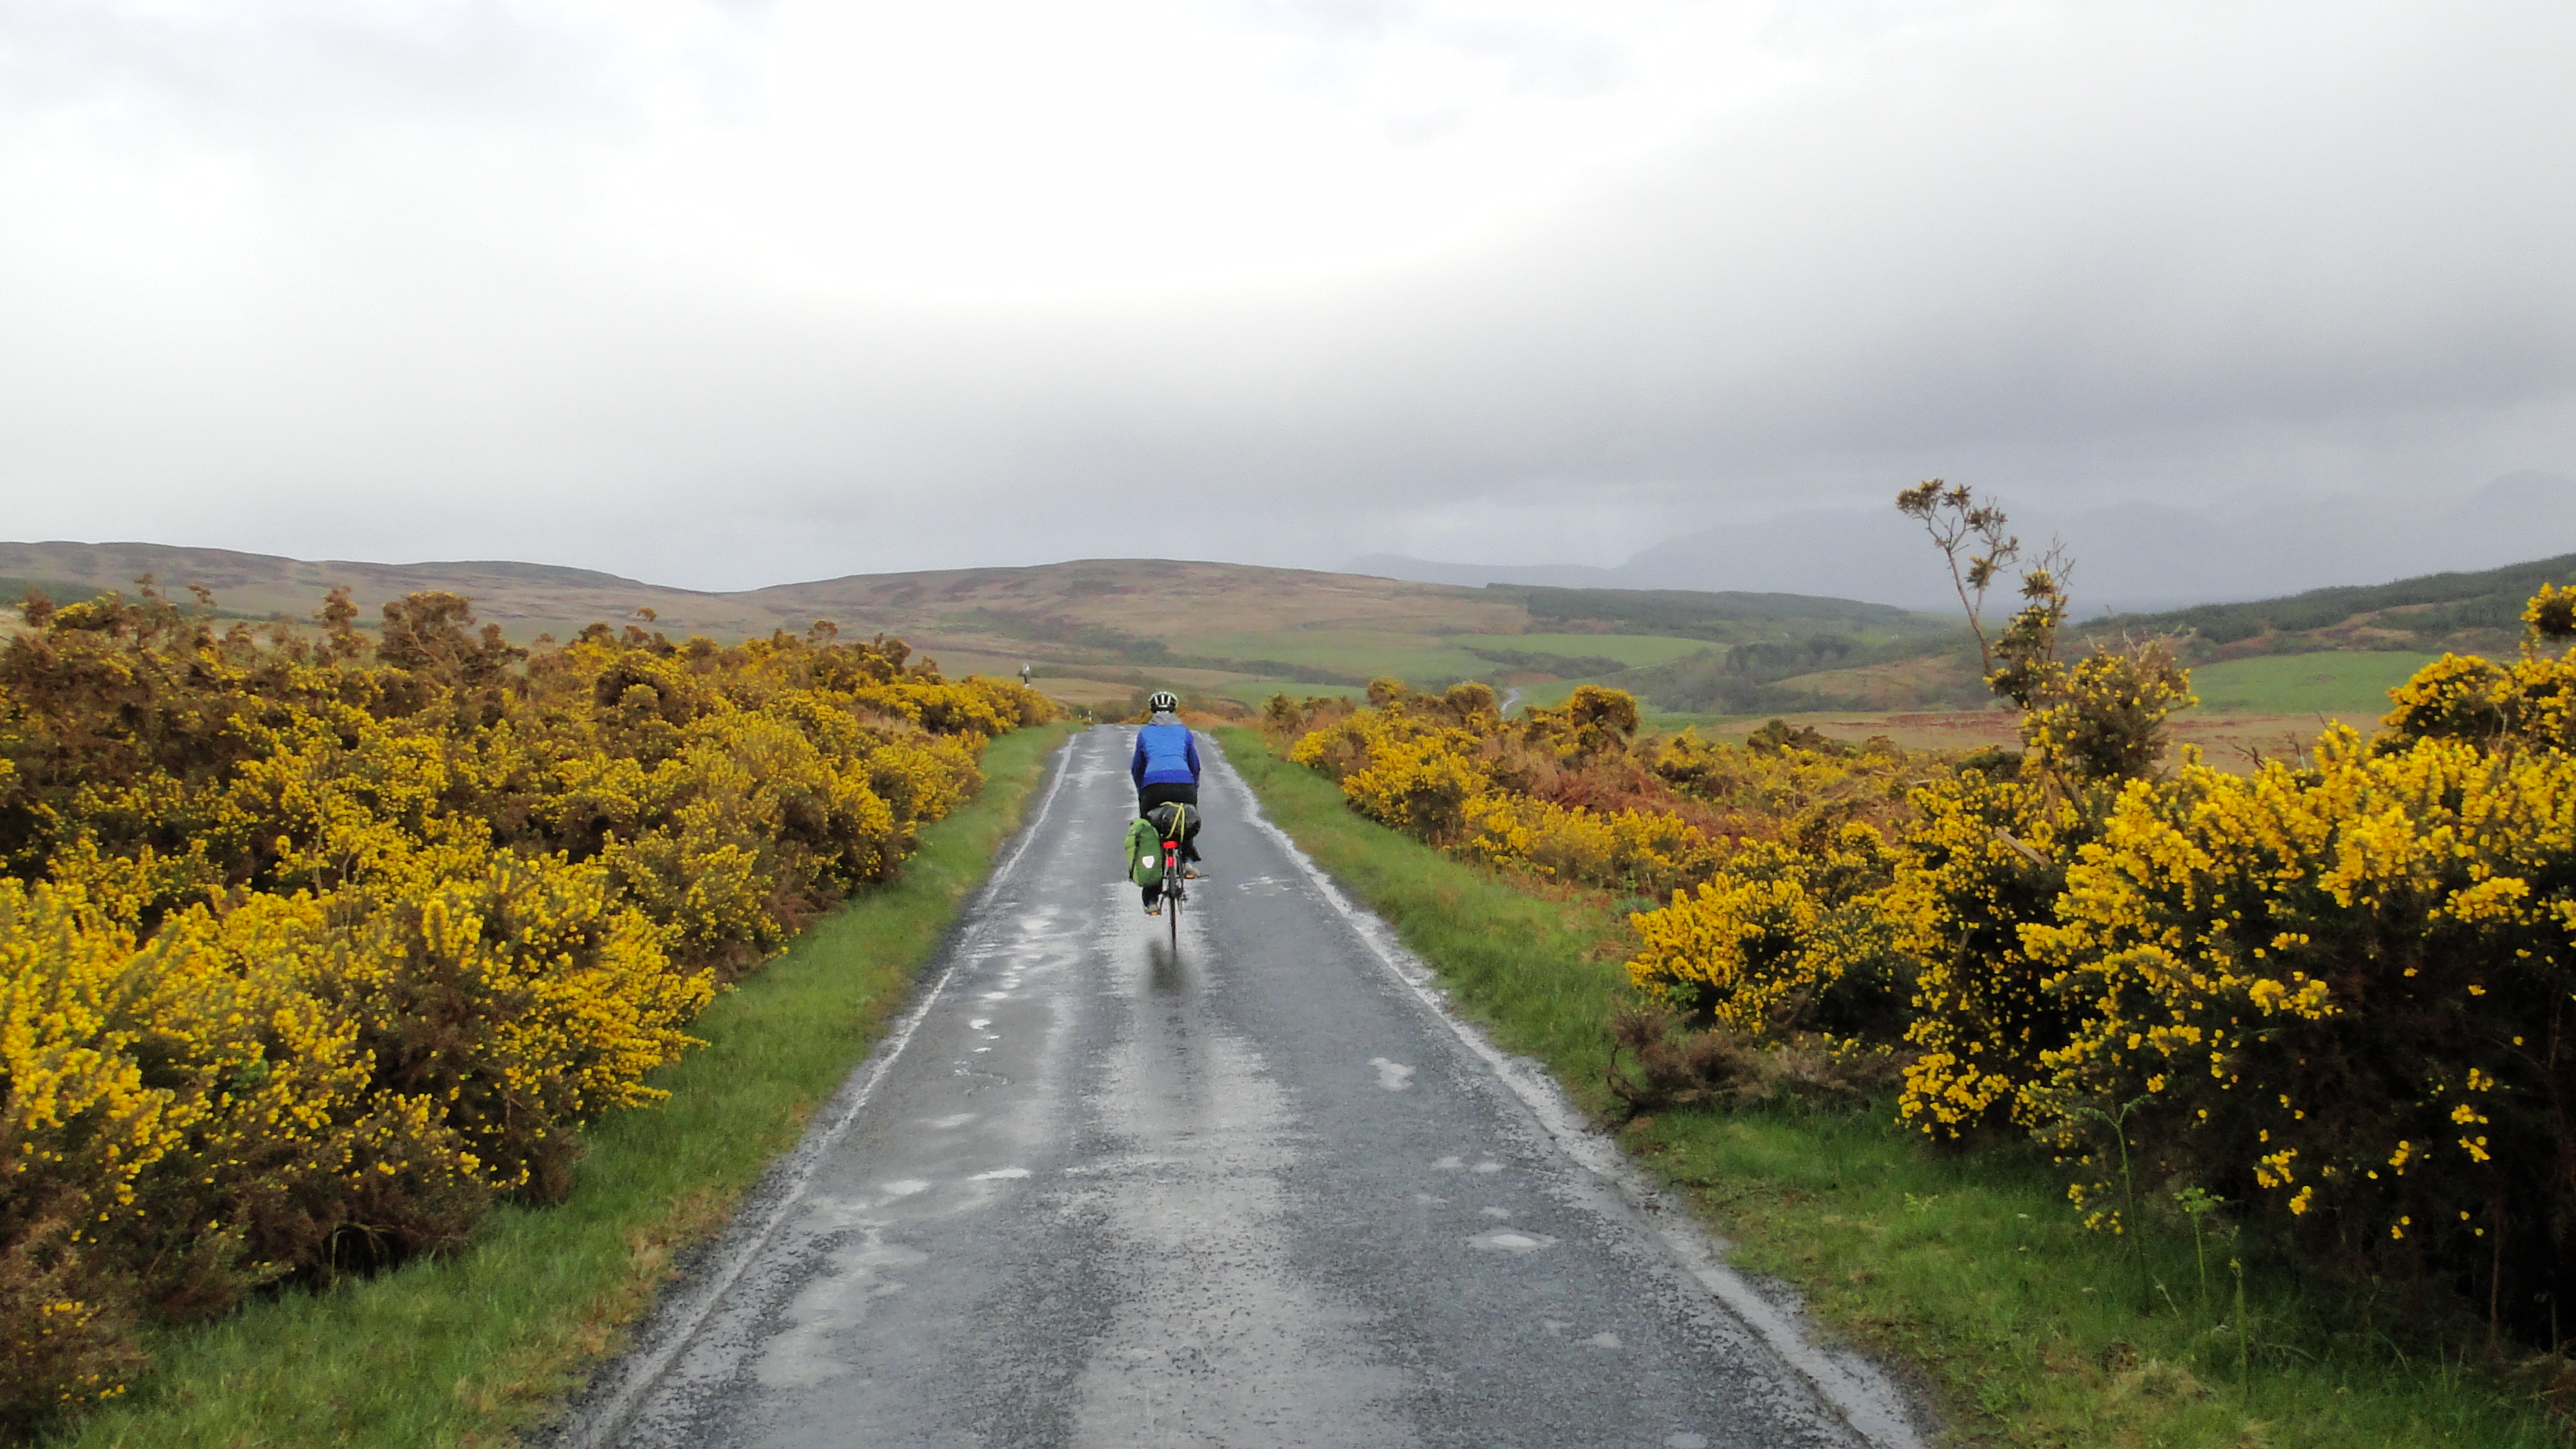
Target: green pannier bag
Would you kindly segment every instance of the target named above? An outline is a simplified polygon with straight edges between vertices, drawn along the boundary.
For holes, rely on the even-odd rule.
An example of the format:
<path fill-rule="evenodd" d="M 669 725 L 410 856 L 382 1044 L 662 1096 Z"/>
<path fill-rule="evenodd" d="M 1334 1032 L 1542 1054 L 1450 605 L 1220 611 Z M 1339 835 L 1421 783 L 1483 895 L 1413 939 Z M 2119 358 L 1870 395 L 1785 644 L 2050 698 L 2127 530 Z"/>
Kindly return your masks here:
<path fill-rule="evenodd" d="M 1150 888 L 1160 887 L 1163 874 L 1163 862 L 1160 835 L 1151 821 L 1139 818 L 1132 823 L 1126 841 L 1129 860 L 1129 878 L 1135 886 Z"/>

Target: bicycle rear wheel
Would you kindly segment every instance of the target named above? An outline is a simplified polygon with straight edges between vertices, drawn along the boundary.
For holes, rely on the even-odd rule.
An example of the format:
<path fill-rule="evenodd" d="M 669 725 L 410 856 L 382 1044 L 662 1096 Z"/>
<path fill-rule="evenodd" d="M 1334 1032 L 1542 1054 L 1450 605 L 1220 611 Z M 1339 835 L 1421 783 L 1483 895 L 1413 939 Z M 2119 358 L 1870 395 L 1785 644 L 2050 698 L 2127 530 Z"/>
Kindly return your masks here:
<path fill-rule="evenodd" d="M 1177 953 L 1178 935 L 1178 924 L 1183 896 L 1176 885 L 1165 890 L 1165 900 L 1170 942 L 1173 951 Z"/>

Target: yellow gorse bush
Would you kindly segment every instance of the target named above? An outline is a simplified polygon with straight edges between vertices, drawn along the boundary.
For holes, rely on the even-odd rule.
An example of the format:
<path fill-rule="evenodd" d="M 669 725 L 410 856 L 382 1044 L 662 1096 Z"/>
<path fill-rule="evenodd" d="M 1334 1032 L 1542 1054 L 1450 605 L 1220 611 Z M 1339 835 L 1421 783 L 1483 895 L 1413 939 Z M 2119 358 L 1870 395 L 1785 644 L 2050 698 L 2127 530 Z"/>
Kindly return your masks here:
<path fill-rule="evenodd" d="M 1341 779 L 1346 798 L 1364 815 L 1434 843 L 1454 843 L 1467 828 L 1471 807 L 1482 804 L 1491 787 L 1490 775 L 1478 755 L 1482 741 L 1462 730 L 1453 728 L 1416 733 L 1397 728 L 1367 735 L 1364 760 Z M 1386 718 L 1382 713 L 1353 716 L 1354 721 Z"/>
<path fill-rule="evenodd" d="M 1900 999 L 1913 963 L 1897 951 L 1893 929 L 1877 898 L 1895 860 L 1875 826 L 1857 822 L 1846 825 L 1825 849 L 1804 850 L 1778 842 L 1751 843 L 1693 891 L 1677 891 L 1665 908 L 1633 916 L 1641 947 L 1626 969 L 1648 999 L 1751 1036 L 1811 1031 L 1838 1038 L 1868 1039 L 1890 1029 L 1889 1004 Z"/>
<path fill-rule="evenodd" d="M 2045 645 L 2062 596 L 2044 580 L 1996 674 L 2023 707 L 2023 756 L 1954 762 L 1848 747 L 1774 724 L 1741 748 L 1684 737 L 1648 746 L 1602 690 L 1526 721 L 1502 722 L 1481 689 L 1425 698 L 1382 681 L 1365 711 L 1326 711 L 1292 756 L 1338 779 L 1355 810 L 1465 855 L 1549 878 L 1670 896 L 1637 917 L 1631 977 L 1648 1000 L 1754 1043 L 1802 1038 L 1903 1055 L 1897 1113 L 1934 1136 L 2026 1131 L 2059 1151 L 2076 1205 L 2096 1227 L 2124 1230 L 2142 1195 L 2194 1186 L 2271 1225 L 2282 1241 L 2336 1272 L 2466 1284 L 2500 1320 L 2546 1329 L 2546 1304 L 2576 1296 L 2576 1040 L 2576 658 L 2542 653 L 2541 641 L 2576 637 L 2576 591 L 2545 590 L 2525 613 L 2534 640 L 2512 664 L 2445 656 L 2399 689 L 2376 739 L 2330 730 L 2306 757 L 2231 776 L 2189 758 L 2169 776 L 2153 773 L 2167 712 L 2190 701 L 2187 681 L 2153 642 L 2058 665 Z"/>
<path fill-rule="evenodd" d="M 1879 900 L 1901 949 L 1917 962 L 1903 1038 L 1915 1054 L 1905 1071 L 1899 1112 L 1930 1130 L 1946 1134 L 2020 1117 L 2019 1087 L 2036 1073 L 2040 1054 L 2064 1038 L 2066 1008 L 2046 990 L 2047 968 L 2027 951 L 2024 928 L 2050 919 L 2064 883 L 2063 858 L 2089 835 L 2089 820 L 2078 802 L 2024 781 L 1964 771 L 1914 791 L 1918 815 L 1901 837 L 1902 857 Z"/>
<path fill-rule="evenodd" d="M 1743 746 L 1709 742 L 1690 729 L 1660 743 L 1653 766 L 1656 776 L 1682 795 L 1717 809 L 1734 834 L 1815 842 L 1830 840 L 1843 825 L 1857 821 L 1883 827 L 1906 813 L 1908 790 L 1931 766 L 1926 757 L 1901 751 L 1882 741 L 1865 748 L 1848 747 L 1808 730 L 1802 734 L 1766 725 Z"/>
<path fill-rule="evenodd" d="M 1854 981 L 1885 993 L 1877 1040 L 1910 1053 L 1897 1111 L 1936 1136 L 2009 1127 L 2054 1143 L 2071 1172 L 2071 1197 L 2097 1227 L 2121 1229 L 2142 1193 L 2186 1184 L 2240 1205 L 2316 1261 L 2344 1272 L 2466 1282 L 2501 1321 L 2546 1325 L 2546 1304 L 2576 1291 L 2576 1047 L 2567 1038 L 2576 989 L 2576 737 L 2569 732 L 2576 662 L 2540 653 L 2539 640 L 2576 634 L 2576 593 L 2547 590 L 2527 612 L 2535 642 L 2510 666 L 2449 655 L 2400 688 L 2377 739 L 2331 729 L 2306 758 L 2232 776 L 2189 759 L 2169 777 L 2150 777 L 2126 744 L 2155 735 L 2161 702 L 2188 697 L 2149 650 L 2081 662 L 2031 708 L 2072 714 L 2025 721 L 2029 769 L 1943 771 L 1913 789 L 1876 872 L 1849 868 L 1850 840 L 1783 828 L 1781 847 L 1742 851 L 1700 889 L 1636 920 L 1644 947 L 1629 969 L 1644 991 L 1755 1036 L 1819 1029 L 1814 1006 Z M 2103 689 L 2095 727 L 2060 729 Z"/>
<path fill-rule="evenodd" d="M 0 1272 L 0 1426 L 19 1426 L 119 1391 L 138 1361 L 131 1334 L 142 1317 L 202 1318 L 279 1275 L 358 1269 L 456 1242 L 497 1193 L 545 1200 L 565 1192 L 582 1122 L 655 1098 L 646 1075 L 690 1046 L 685 1028 L 727 975 L 750 968 L 844 892 L 897 870 L 918 829 L 973 792 L 982 742 L 1047 714 L 1044 701 L 1013 684 L 944 680 L 893 640 L 838 645 L 826 629 L 728 647 L 595 626 L 564 647 L 526 654 L 441 594 L 391 604 L 373 645 L 335 596 L 321 638 L 213 629 L 149 593 L 27 613 L 35 629 L 0 648 Z"/>
<path fill-rule="evenodd" d="M 311 975 L 329 941 L 322 912 L 311 898 L 255 897 L 225 915 L 189 906 L 146 940 L 87 901 L 78 888 L 0 880 L 0 1065 L 9 1087 L 0 1133 L 0 1204 L 7 1208 L 11 1259 L 0 1280 L 0 1331 L 14 1343 L 7 1412 L 16 1421 L 117 1391 L 134 1356 L 119 1334 L 99 1336 L 102 1321 L 123 1329 L 142 1307 L 189 1317 L 226 1307 L 247 1287 L 290 1270 L 313 1249 L 304 1237 L 327 1222 L 396 1230 L 470 1215 L 490 1189 L 438 1101 L 384 1088 L 361 1041 L 368 1024 L 313 991 Z"/>
<path fill-rule="evenodd" d="M 2576 759 L 2551 751 L 2485 752 L 2462 740 L 2436 738 L 2373 754 L 2351 731 L 2334 730 L 2305 769 L 2275 763 L 2244 779 L 2191 765 L 2169 786 L 2127 788 L 2069 871 L 2056 922 L 2023 933 L 2077 1019 L 2024 1089 L 2040 1121 L 2049 1103 L 2153 1100 L 2147 1146 L 2195 1172 L 2224 1165 L 2306 1232 L 2348 1251 L 2362 1241 L 2451 1236 L 2520 1235 L 2527 1250 L 2568 1207 L 2547 1184 L 2576 1162 L 2555 1104 L 2564 1088 L 2555 1047 L 2576 987 Z M 2099 1202 L 2101 1181 L 2077 1185 Z"/>
<path fill-rule="evenodd" d="M 1607 810 L 1568 805 L 1524 795 L 1490 792 L 1468 802 L 1466 853 L 1501 866 L 1524 869 L 1546 877 L 1615 888 L 1631 893 L 1662 895 L 1706 874 L 1713 864 L 1714 848 L 1704 832 L 1666 812 L 1626 808 Z"/>
<path fill-rule="evenodd" d="M 1571 803 L 1561 796 L 1604 790 L 1624 798 L 1652 779 L 1630 755 L 1638 720 L 1634 699 L 1620 692 L 1584 685 L 1565 705 L 1506 724 L 1483 685 L 1462 685 L 1438 697 L 1411 695 L 1396 681 L 1379 681 L 1371 688 L 1372 708 L 1341 715 L 1295 739 L 1288 757 L 1337 779 L 1352 808 L 1373 820 L 1493 865 L 1576 884 L 1660 895 L 1714 867 L 1714 846 L 1702 830 L 1665 809 Z M 1269 712 L 1274 721 L 1295 715 L 1283 698 Z"/>

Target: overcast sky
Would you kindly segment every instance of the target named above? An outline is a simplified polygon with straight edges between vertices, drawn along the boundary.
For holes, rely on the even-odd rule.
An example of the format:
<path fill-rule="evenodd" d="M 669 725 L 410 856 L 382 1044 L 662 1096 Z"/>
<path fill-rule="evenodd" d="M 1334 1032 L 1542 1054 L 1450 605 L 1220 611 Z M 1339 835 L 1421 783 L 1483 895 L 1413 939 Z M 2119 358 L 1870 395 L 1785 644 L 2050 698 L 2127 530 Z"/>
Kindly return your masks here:
<path fill-rule="evenodd" d="M 0 5 L 0 538 L 142 539 L 318 557 L 538 559 L 717 589 L 865 571 L 1144 554 L 1325 567 L 1374 551 L 1482 561 L 1612 563 L 1679 531 L 1815 505 L 1881 506 L 1899 486 L 1936 473 L 2039 506 L 2464 491 L 2516 468 L 2576 473 L 2576 8 L 2562 3 L 1668 3 L 1664 0 L 828 0 L 8 0 Z"/>

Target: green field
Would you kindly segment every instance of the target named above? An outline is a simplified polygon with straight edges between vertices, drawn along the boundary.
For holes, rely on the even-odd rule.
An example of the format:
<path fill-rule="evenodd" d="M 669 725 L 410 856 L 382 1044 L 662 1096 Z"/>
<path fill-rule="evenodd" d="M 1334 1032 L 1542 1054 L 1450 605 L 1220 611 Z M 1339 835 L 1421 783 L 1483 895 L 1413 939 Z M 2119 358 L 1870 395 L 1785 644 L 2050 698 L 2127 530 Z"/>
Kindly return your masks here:
<path fill-rule="evenodd" d="M 1643 635 L 1531 633 L 1514 635 L 1453 635 L 1450 642 L 1460 646 L 1574 657 L 1593 656 L 1615 659 L 1632 668 L 1665 663 L 1713 648 L 1724 648 L 1705 640 Z"/>
<path fill-rule="evenodd" d="M 1358 699 L 1364 695 L 1362 687 L 1264 679 L 1256 679 L 1223 685 L 1212 692 L 1244 703 L 1257 709 L 1272 697 L 1283 693 L 1297 700 L 1327 696 Z"/>
<path fill-rule="evenodd" d="M 1701 640 L 1656 636 L 1559 633 L 1438 635 L 1343 629 L 1296 629 L 1204 635 L 1174 643 L 1203 659 L 1257 660 L 1332 670 L 1355 679 L 1394 677 L 1420 687 L 1444 679 L 1489 678 L 1502 667 L 1469 651 L 1476 648 L 1561 656 L 1591 656 L 1616 660 L 1632 668 L 1664 663 L 1720 646 Z M 1218 692 L 1254 705 L 1282 691 L 1299 698 L 1319 694 L 1352 694 L 1355 688 L 1260 678 L 1218 686 Z M 1571 687 L 1542 686 L 1553 703 Z"/>
<path fill-rule="evenodd" d="M 1578 681 L 1561 681 L 1556 683 L 1538 684 L 1521 687 L 1516 707 L 1553 708 L 1564 703 L 1578 685 Z"/>
<path fill-rule="evenodd" d="M 2196 667 L 2190 671 L 2192 687 L 2204 711 L 2290 714 L 2384 712 L 2389 707 L 2387 693 L 2435 657 L 2426 653 L 2373 652 L 2327 652 L 2245 658 Z"/>
<path fill-rule="evenodd" d="M 1296 629 L 1205 635 L 1174 641 L 1174 647 L 1198 656 L 1248 661 L 1262 660 L 1334 670 L 1358 677 L 1393 676 L 1411 683 L 1471 677 L 1491 672 L 1494 665 L 1437 636 L 1364 630 Z"/>

